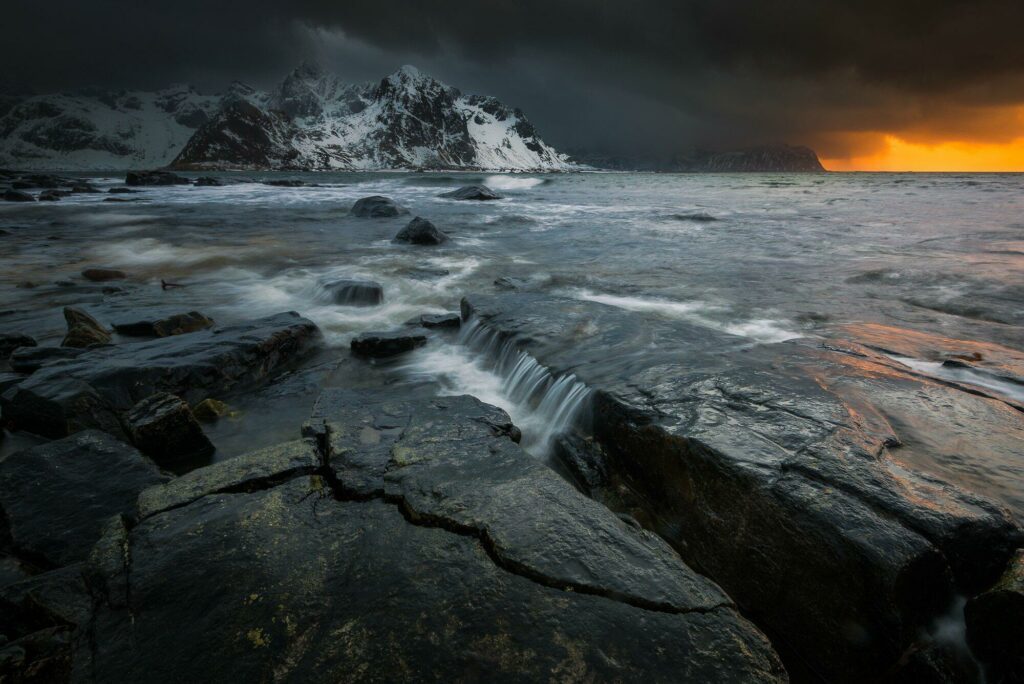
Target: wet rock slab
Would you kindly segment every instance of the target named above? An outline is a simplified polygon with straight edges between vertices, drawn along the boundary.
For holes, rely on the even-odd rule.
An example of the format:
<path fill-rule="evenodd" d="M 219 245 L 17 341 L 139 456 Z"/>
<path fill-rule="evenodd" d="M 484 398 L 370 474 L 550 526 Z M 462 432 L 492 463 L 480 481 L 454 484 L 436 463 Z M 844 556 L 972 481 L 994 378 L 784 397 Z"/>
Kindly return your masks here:
<path fill-rule="evenodd" d="M 122 335 L 144 337 L 164 337 L 189 333 L 209 328 L 214 325 L 214 321 L 200 312 L 192 311 L 184 313 L 177 313 L 161 316 L 126 318 L 115 321 L 111 324 L 115 331 Z"/>
<path fill-rule="evenodd" d="M 455 680 L 528 681 L 571 678 L 583 681 L 785 681 L 785 674 L 765 638 L 743 619 L 715 585 L 686 567 L 666 544 L 583 497 L 508 439 L 509 416 L 470 397 L 402 401 L 340 390 L 323 395 L 306 430 L 314 440 L 291 443 L 239 463 L 225 462 L 192 473 L 187 487 L 174 480 L 141 496 L 142 521 L 129 529 L 112 525 L 93 553 L 88 572 L 103 599 L 91 621 L 90 640 L 77 643 L 75 666 L 95 681 L 246 681 Z"/>
<path fill-rule="evenodd" d="M 463 316 L 484 327 L 483 341 L 491 334 L 524 350 L 556 372 L 573 372 L 593 389 L 593 427 L 606 461 L 595 469 L 610 479 L 604 499 L 615 500 L 623 490 L 630 493 L 627 510 L 673 543 L 687 561 L 707 572 L 758 622 L 783 640 L 825 678 L 848 681 L 876 677 L 894 664 L 924 626 L 945 609 L 954 591 L 977 592 L 991 583 L 1023 535 L 1009 511 L 932 473 L 906 467 L 899 459 L 901 436 L 885 417 L 898 410 L 907 415 L 920 409 L 907 397 L 924 387 L 952 405 L 981 399 L 907 375 L 877 359 L 801 341 L 752 348 L 747 340 L 693 325 L 598 304 L 531 294 L 472 296 L 463 300 Z M 892 379 L 903 386 L 883 411 L 871 404 L 872 390 L 888 393 Z M 1005 413 L 984 427 L 1007 431 L 1021 422 Z M 942 426 L 934 425 L 956 444 L 958 423 Z"/>
<path fill-rule="evenodd" d="M 376 358 L 384 358 L 394 356 L 411 351 L 426 344 L 427 336 L 421 332 L 405 330 L 383 332 L 368 332 L 357 335 L 351 342 L 351 349 L 357 355 Z"/>
<path fill-rule="evenodd" d="M 58 566 L 85 560 L 109 518 L 116 514 L 133 514 L 139 492 L 167 479 L 156 466 L 132 447 L 100 431 L 84 431 L 68 438 L 17 452 L 0 462 L 0 508 L 3 512 L 9 537 L 16 552 L 27 555 L 28 560 Z"/>
<path fill-rule="evenodd" d="M 181 397 L 192 404 L 262 380 L 277 369 L 297 360 L 320 343 L 320 332 L 313 323 L 293 312 L 272 316 L 247 323 L 143 342 L 90 349 L 72 359 L 45 364 L 20 385 L 4 394 L 1 401 L 5 418 L 17 424 L 19 428 L 46 436 L 59 437 L 87 428 L 96 427 L 124 436 L 120 417 L 138 402 L 157 392 L 166 392 Z"/>

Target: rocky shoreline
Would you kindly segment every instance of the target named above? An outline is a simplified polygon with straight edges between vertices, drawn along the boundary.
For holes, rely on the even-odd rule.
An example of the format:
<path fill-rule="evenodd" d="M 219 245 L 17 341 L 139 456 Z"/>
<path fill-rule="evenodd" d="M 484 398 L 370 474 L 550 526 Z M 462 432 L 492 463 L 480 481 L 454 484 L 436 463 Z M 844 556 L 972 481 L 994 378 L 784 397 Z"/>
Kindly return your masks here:
<path fill-rule="evenodd" d="M 707 327 L 533 290 L 528 282 L 506 277 L 493 293 L 465 294 L 459 314 L 425 314 L 396 329 L 365 330 L 346 349 L 328 348 L 316 323 L 292 311 L 222 326 L 196 309 L 139 311 L 113 321 L 72 306 L 62 311 L 68 330 L 61 347 L 37 344 L 32 329 L 0 333 L 0 419 L 7 431 L 39 441 L 0 460 L 0 682 L 245 681 L 964 681 L 1015 682 L 1024 677 L 1020 623 L 1024 507 L 1011 491 L 979 494 L 953 482 L 942 456 L 967 449 L 992 463 L 1019 459 L 1024 430 L 1022 406 L 972 378 L 1020 382 L 1024 364 L 1013 349 L 870 325 L 837 327 L 832 337 L 761 344 Z M 526 432 L 505 411 L 469 395 L 440 396 L 434 386 L 397 386 L 386 379 L 388 365 L 429 343 L 463 347 L 529 380 L 527 399 L 561 412 L 571 396 L 574 410 L 556 430 L 550 464 L 525 451 Z M 213 448 L 208 423 L 230 414 L 235 398 L 276 393 L 287 399 L 296 386 L 316 404 L 288 412 L 290 442 L 259 444 L 242 455 L 195 468 Z M 379 307 L 386 296 L 378 283 L 351 278 L 321 284 L 335 306 Z M 388 248 L 431 251 L 449 238 L 426 218 L 414 217 Z M 946 380 L 921 375 L 895 359 L 900 353 L 938 359 L 975 374 Z M 351 215 L 371 220 L 410 214 L 387 197 L 358 201 Z M 339 364 L 355 364 L 366 382 L 331 388 L 321 377 Z M 93 266 L 81 277 L 101 288 L 127 277 L 119 270 Z M 497 199 L 488 187 L 472 186 L 440 196 L 464 202 Z M 962 627 L 964 644 L 943 639 L 935 625 L 952 618 Z M 133 174 L 132 185 L 178 184 L 175 174 Z"/>

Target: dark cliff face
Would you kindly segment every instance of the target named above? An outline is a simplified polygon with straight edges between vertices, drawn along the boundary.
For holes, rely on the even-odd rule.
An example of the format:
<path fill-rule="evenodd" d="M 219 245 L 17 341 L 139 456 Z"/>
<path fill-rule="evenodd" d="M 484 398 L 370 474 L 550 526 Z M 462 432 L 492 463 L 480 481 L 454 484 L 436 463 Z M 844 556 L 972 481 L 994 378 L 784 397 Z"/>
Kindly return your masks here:
<path fill-rule="evenodd" d="M 287 168 L 294 159 L 296 151 L 288 144 L 295 132 L 288 118 L 280 113 L 265 111 L 239 96 L 228 99 L 217 114 L 208 122 L 201 126 L 185 146 L 172 165 L 177 169 L 206 168 L 211 160 L 221 160 L 234 168 Z"/>
<path fill-rule="evenodd" d="M 825 171 L 814 151 L 805 146 L 773 145 L 726 152 L 697 152 L 688 157 L 678 158 L 670 164 L 670 170 L 683 171 L 718 172 L 821 172 Z"/>
<path fill-rule="evenodd" d="M 688 172 L 718 173 L 735 172 L 826 172 L 815 152 L 806 146 L 768 145 L 759 147 L 720 151 L 695 150 L 666 159 L 658 159 L 625 155 L 605 155 L 589 153 L 584 150 L 574 151 L 570 154 L 575 161 L 598 168 L 625 171 Z"/>

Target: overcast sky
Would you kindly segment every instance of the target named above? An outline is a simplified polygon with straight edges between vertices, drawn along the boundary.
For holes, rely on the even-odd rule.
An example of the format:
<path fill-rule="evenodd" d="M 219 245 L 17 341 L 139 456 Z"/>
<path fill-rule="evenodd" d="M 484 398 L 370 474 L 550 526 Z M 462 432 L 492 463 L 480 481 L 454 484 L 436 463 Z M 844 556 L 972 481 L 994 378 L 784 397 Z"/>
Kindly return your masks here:
<path fill-rule="evenodd" d="M 491 94 L 526 111 L 548 142 L 565 147 L 664 154 L 692 146 L 736 146 L 766 142 L 806 143 L 831 158 L 872 146 L 883 131 L 919 141 L 955 139 L 1002 142 L 1024 134 L 1024 0 L 628 0 L 409 1 L 317 0 L 222 2 L 191 0 L 6 0 L 0 23 L 0 60 L 5 78 L 30 84 L 40 92 L 92 85 L 150 89 L 185 80 L 213 92 L 235 79 L 269 88 L 303 59 L 315 60 L 347 81 L 377 80 L 407 62 L 465 91 Z"/>

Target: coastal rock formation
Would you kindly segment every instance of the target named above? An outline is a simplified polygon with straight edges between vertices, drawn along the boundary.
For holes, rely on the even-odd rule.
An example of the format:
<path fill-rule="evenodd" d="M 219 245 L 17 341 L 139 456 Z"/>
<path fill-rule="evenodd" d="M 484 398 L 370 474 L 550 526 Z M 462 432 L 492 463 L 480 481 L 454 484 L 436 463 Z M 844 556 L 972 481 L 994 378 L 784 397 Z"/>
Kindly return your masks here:
<path fill-rule="evenodd" d="M 89 618 L 89 639 L 75 639 L 74 664 L 89 680 L 242 679 L 289 681 L 339 681 L 361 671 L 383 680 L 422 679 L 436 681 L 478 676 L 496 680 L 569 676 L 597 680 L 619 677 L 649 681 L 783 682 L 787 678 L 766 639 L 743 618 L 715 585 L 691 570 L 657 537 L 627 524 L 579 494 L 508 439 L 509 416 L 469 397 L 409 401 L 339 390 L 322 396 L 306 431 L 314 439 L 286 444 L 196 471 L 140 495 L 138 524 L 112 524 L 92 554 L 86 574 L 100 600 Z M 173 622 L 188 623 L 189 629 L 166 629 Z"/>
<path fill-rule="evenodd" d="M 19 333 L 0 333 L 0 360 L 7 360 L 15 350 L 27 347 L 36 347 L 37 343 L 35 339 L 30 336 Z"/>
<path fill-rule="evenodd" d="M 131 171 L 126 174 L 125 185 L 130 186 L 157 186 L 184 185 L 191 184 L 189 180 L 176 174 L 167 171 L 159 170 L 151 171 Z"/>
<path fill-rule="evenodd" d="M 425 333 L 406 330 L 397 330 L 386 332 L 371 332 L 361 333 L 351 340 L 351 348 L 354 353 L 363 356 L 379 358 L 386 358 L 407 352 L 426 344 L 427 339 Z"/>
<path fill-rule="evenodd" d="M 165 337 L 190 333 L 213 327 L 214 321 L 200 312 L 193 311 L 185 313 L 173 314 L 160 317 L 150 316 L 145 318 L 125 319 L 111 323 L 113 329 L 120 334 L 129 336 L 150 337 Z"/>
<path fill-rule="evenodd" d="M 385 218 L 408 214 L 408 210 L 400 206 L 390 198 L 382 196 L 371 196 L 357 200 L 350 211 L 350 215 L 361 218 Z"/>
<path fill-rule="evenodd" d="M 158 392 L 167 392 L 193 403 L 212 395 L 220 395 L 233 388 L 260 381 L 276 370 L 296 360 L 319 343 L 320 333 L 316 325 L 291 311 L 242 324 L 142 342 L 91 349 L 73 359 L 43 365 L 21 384 L 5 393 L 0 402 L 5 420 L 14 421 L 23 429 L 52 437 L 61 437 L 94 426 L 124 437 L 121 417 L 140 401 Z"/>
<path fill-rule="evenodd" d="M 593 389 L 593 434 L 600 447 L 595 482 L 602 499 L 629 513 L 673 543 L 687 561 L 707 572 L 760 624 L 780 638 L 825 678 L 848 681 L 876 677 L 894 664 L 924 626 L 945 610 L 955 591 L 974 594 L 992 583 L 1024 535 L 1013 515 L 998 504 L 960 488 L 930 468 L 910 469 L 894 456 L 915 434 L 895 429 L 885 416 L 903 416 L 955 444 L 977 443 L 957 430 L 1007 435 L 988 448 L 1011 450 L 1024 416 L 1006 406 L 903 373 L 897 364 L 861 348 L 799 341 L 750 348 L 745 339 L 677 321 L 648 317 L 639 325 L 636 313 L 601 304 L 530 293 L 464 298 L 462 313 L 498 339 L 522 348 L 555 373 L 571 372 Z M 921 413 L 913 398 L 923 391 L 938 395 L 944 404 L 975 408 L 972 401 L 990 402 L 974 427 Z M 653 346 L 655 339 L 674 340 L 670 346 Z"/>
<path fill-rule="evenodd" d="M 502 197 L 486 186 L 482 185 L 472 185 L 463 187 L 453 191 L 442 193 L 440 197 L 457 200 L 469 200 L 484 201 L 501 199 Z"/>
<path fill-rule="evenodd" d="M 447 235 L 436 227 L 432 222 L 417 216 L 398 233 L 393 240 L 396 242 L 402 242 L 420 245 L 437 245 L 442 244 L 449 239 Z"/>
<path fill-rule="evenodd" d="M 78 348 L 86 348 L 91 346 L 108 344 L 111 340 L 111 333 L 88 313 L 80 309 L 72 307 L 65 307 L 63 313 L 68 328 L 67 333 L 61 343 L 63 347 Z"/>
<path fill-rule="evenodd" d="M 365 280 L 343 279 L 328 283 L 323 286 L 330 300 L 337 304 L 347 306 L 375 306 L 380 304 L 384 301 L 383 287 L 377 282 Z"/>
<path fill-rule="evenodd" d="M 183 457 L 212 452 L 214 448 L 200 426 L 187 403 L 179 397 L 161 391 L 144 399 L 135 405 L 125 416 L 124 424 L 133 444 L 159 463 L 170 462 Z"/>
<path fill-rule="evenodd" d="M 6 530 L 0 530 L 11 543 L 17 554 L 23 554 L 28 560 L 54 567 L 85 560 L 110 517 L 119 514 L 132 515 L 139 492 L 169 479 L 135 449 L 103 432 L 88 430 L 63 439 L 15 453 L 0 462 L 0 509 Z"/>

